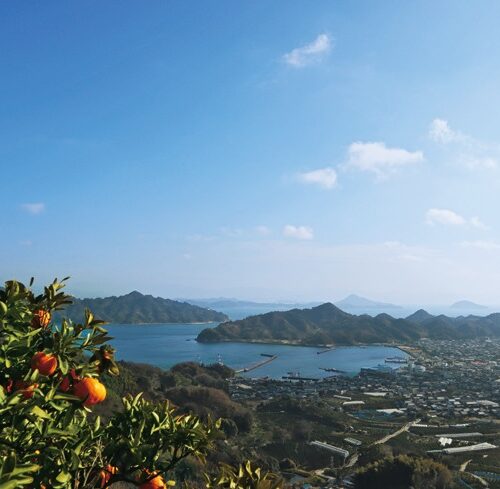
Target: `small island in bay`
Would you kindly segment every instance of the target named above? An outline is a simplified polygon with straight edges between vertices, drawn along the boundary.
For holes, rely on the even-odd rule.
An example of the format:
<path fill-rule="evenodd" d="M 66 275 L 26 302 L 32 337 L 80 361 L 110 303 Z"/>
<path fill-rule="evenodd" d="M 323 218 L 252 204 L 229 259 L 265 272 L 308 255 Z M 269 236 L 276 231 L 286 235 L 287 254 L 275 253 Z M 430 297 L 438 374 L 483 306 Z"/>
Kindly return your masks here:
<path fill-rule="evenodd" d="M 466 339 L 482 337 L 500 337 L 500 313 L 492 314 L 483 317 L 472 316 L 453 318 L 442 315 L 434 316 L 421 309 L 407 318 L 394 318 L 387 314 L 380 314 L 374 317 L 365 314 L 355 315 L 347 313 L 329 302 L 312 308 L 273 312 L 249 317 L 242 320 L 224 322 L 215 328 L 207 328 L 198 335 L 197 341 L 204 343 L 211 343 L 231 341 L 265 343 L 276 343 L 300 345 L 349 345 L 382 343 L 389 344 L 409 344 L 424 338 L 437 339 Z"/>
<path fill-rule="evenodd" d="M 89 298 L 83 299 L 73 298 L 73 303 L 67 306 L 63 313 L 59 313 L 60 316 L 79 322 L 84 315 L 85 309 L 90 309 L 96 318 L 112 323 L 122 324 L 181 323 L 204 323 L 225 321 L 229 318 L 224 314 L 210 309 L 182 302 L 144 294 L 134 291 L 126 295 L 101 298 Z"/>

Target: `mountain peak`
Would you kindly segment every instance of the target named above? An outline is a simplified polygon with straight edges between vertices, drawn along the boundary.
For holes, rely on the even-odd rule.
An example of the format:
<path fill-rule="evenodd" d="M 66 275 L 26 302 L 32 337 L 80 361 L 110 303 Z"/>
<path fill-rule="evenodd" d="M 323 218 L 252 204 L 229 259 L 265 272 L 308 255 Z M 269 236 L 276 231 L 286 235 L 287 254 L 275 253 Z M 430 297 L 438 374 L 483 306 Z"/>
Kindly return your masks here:
<path fill-rule="evenodd" d="M 483 309 L 487 309 L 487 306 L 482 305 L 466 300 L 460 300 L 451 305 L 451 308 L 456 309 L 476 310 Z"/>
<path fill-rule="evenodd" d="M 135 297 L 139 298 L 140 297 L 144 297 L 144 294 L 136 290 L 132 291 L 127 294 L 123 294 L 125 295 L 122 297 L 127 297 L 131 298 Z"/>
<path fill-rule="evenodd" d="M 336 303 L 336 305 L 341 308 L 382 308 L 391 309 L 398 308 L 400 307 L 393 304 L 375 301 L 355 294 L 351 294 Z"/>
<path fill-rule="evenodd" d="M 406 316 L 406 320 L 411 321 L 417 323 L 421 323 L 425 321 L 434 317 L 434 316 L 429 313 L 423 309 L 420 309 L 415 312 L 407 317 Z"/>

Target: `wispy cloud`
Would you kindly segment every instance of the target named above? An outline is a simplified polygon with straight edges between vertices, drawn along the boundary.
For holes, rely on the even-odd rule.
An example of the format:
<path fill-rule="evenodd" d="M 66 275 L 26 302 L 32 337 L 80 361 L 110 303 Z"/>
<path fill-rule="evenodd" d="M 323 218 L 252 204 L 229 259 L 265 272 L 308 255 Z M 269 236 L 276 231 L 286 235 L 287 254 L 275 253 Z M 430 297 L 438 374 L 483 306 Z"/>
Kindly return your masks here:
<path fill-rule="evenodd" d="M 459 141 L 464 139 L 464 136 L 460 133 L 452 129 L 451 128 L 447 120 L 436 118 L 431 123 L 429 127 L 429 137 L 434 141 L 439 143 L 446 144 L 450 143 L 454 141 Z"/>
<path fill-rule="evenodd" d="M 320 62 L 331 50 L 333 46 L 333 42 L 329 34 L 324 33 L 317 36 L 315 40 L 303 46 L 298 47 L 283 55 L 284 62 L 290 66 L 296 68 L 302 68 L 309 65 Z"/>
<path fill-rule="evenodd" d="M 452 152 L 454 161 L 457 161 L 470 170 L 483 169 L 497 169 L 500 165 L 500 146 L 497 144 L 492 144 L 488 143 L 452 128 L 447 120 L 439 118 L 435 118 L 430 124 L 428 134 L 430 139 L 436 143 L 446 146 Z"/>
<path fill-rule="evenodd" d="M 255 230 L 258 235 L 265 236 L 269 235 L 273 232 L 272 231 L 268 226 L 262 225 L 258 225 L 260 226 L 256 226 Z"/>
<path fill-rule="evenodd" d="M 421 150 L 412 152 L 401 148 L 388 148 L 384 142 L 353 142 L 348 149 L 348 158 L 347 162 L 344 166 L 350 168 L 354 168 L 358 170 L 373 173 L 380 179 L 386 178 L 398 168 L 418 163 L 424 160 L 424 156 Z"/>
<path fill-rule="evenodd" d="M 456 226 L 462 226 L 466 225 L 467 221 L 464 217 L 453 211 L 448 209 L 438 209 L 434 208 L 428 210 L 426 214 L 426 223 L 430 225 L 440 224 Z"/>
<path fill-rule="evenodd" d="M 283 230 L 283 236 L 303 240 L 309 240 L 313 239 L 314 235 L 312 228 L 306 226 L 302 226 L 286 225 Z"/>
<path fill-rule="evenodd" d="M 297 174 L 297 178 L 301 183 L 308 184 L 314 184 L 326 189 L 331 189 L 336 186 L 337 180 L 337 173 L 334 168 L 329 167 L 320 169 L 314 170 Z"/>
<path fill-rule="evenodd" d="M 473 227 L 474 227 L 478 229 L 487 230 L 491 228 L 485 224 L 477 217 L 473 217 L 469 219 L 469 224 Z"/>
<path fill-rule="evenodd" d="M 426 216 L 426 223 L 430 225 L 437 225 L 435 224 L 454 226 L 467 226 L 485 230 L 489 228 L 477 217 L 466 218 L 463 216 L 449 209 L 444 209 L 432 208 L 427 211 Z"/>
<path fill-rule="evenodd" d="M 475 241 L 464 241 L 460 243 L 460 247 L 461 246 L 465 248 L 474 248 L 482 250 L 496 250 L 500 249 L 500 243 L 493 241 L 489 241 L 477 240 Z"/>
<path fill-rule="evenodd" d="M 28 213 L 33 215 L 37 215 L 42 213 L 45 211 L 46 207 L 44 203 L 25 203 L 21 205 L 21 208 Z"/>

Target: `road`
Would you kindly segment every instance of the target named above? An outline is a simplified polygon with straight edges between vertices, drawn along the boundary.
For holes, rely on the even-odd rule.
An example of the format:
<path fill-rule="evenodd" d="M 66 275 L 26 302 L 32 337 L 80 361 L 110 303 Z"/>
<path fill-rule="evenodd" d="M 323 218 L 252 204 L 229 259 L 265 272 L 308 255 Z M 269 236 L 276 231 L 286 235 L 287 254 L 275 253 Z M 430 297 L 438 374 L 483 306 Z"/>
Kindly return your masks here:
<path fill-rule="evenodd" d="M 398 436 L 404 432 L 408 431 L 414 424 L 418 424 L 421 420 L 419 419 L 405 424 L 403 427 L 391 434 L 387 435 L 379 440 L 376 441 L 372 444 L 375 445 L 382 444 L 393 438 Z"/>

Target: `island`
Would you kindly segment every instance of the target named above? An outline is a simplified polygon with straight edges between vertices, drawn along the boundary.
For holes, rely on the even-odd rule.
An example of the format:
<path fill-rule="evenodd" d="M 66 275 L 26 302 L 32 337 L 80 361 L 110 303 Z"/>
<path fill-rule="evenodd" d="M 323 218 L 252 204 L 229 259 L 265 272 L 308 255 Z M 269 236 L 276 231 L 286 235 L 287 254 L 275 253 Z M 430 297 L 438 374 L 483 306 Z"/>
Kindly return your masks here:
<path fill-rule="evenodd" d="M 205 343 L 225 342 L 229 341 L 319 346 L 373 344 L 410 344 L 425 338 L 434 339 L 462 339 L 484 337 L 500 337 L 500 313 L 492 314 L 484 317 L 472 316 L 453 318 L 442 315 L 434 316 L 422 310 L 406 318 L 394 318 L 386 313 L 375 316 L 349 314 L 331 303 L 326 303 L 309 309 L 295 309 L 288 311 L 278 311 L 249 317 L 242 320 L 224 322 L 215 328 L 204 329 L 197 337 L 197 341 Z"/>
<path fill-rule="evenodd" d="M 142 294 L 136 290 L 126 295 L 101 298 L 87 298 L 83 299 L 73 298 L 73 302 L 66 307 L 64 311 L 59 312 L 56 319 L 67 318 L 77 322 L 82 320 L 86 309 L 90 309 L 96 318 L 112 323 L 122 324 L 181 323 L 205 323 L 226 321 L 228 317 L 224 314 L 214 310 L 174 300 Z"/>

